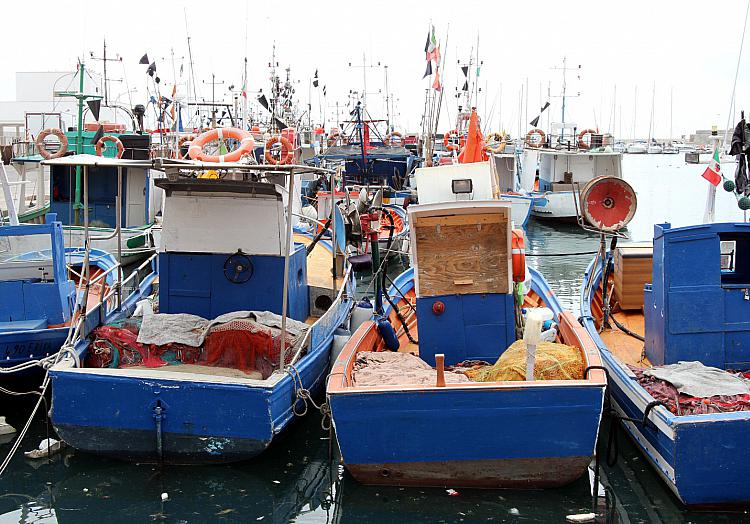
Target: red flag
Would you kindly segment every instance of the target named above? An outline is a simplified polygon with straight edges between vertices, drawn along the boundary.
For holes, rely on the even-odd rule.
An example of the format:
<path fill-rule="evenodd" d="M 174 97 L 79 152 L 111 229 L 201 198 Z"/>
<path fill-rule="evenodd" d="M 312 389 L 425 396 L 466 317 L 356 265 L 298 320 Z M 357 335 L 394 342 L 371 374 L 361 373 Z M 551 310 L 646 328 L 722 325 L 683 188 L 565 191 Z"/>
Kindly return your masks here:
<path fill-rule="evenodd" d="M 434 82 L 433 80 L 432 88 L 438 91 L 440 91 L 442 88 L 439 77 L 439 73 L 436 69 L 435 73 Z"/>
<path fill-rule="evenodd" d="M 719 162 L 719 152 L 718 148 L 715 148 L 713 156 L 707 168 L 702 175 L 702 177 L 709 181 L 709 182 L 717 187 L 722 180 L 720 163 Z"/>

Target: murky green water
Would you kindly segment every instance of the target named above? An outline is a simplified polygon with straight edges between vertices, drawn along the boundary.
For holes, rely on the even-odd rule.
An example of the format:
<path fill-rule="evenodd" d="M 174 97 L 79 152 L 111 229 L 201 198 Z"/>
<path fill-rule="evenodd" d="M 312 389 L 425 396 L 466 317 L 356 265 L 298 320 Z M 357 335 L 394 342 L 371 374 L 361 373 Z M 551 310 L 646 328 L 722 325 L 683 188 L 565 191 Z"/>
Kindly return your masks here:
<path fill-rule="evenodd" d="M 603 522 L 685 523 L 734 522 L 748 520 L 747 513 L 686 513 L 623 433 L 620 437 L 619 460 L 614 467 L 601 466 L 602 486 L 595 501 L 592 497 L 589 477 L 564 488 L 544 491 L 504 491 L 460 490 L 456 497 L 441 489 L 374 488 L 360 485 L 343 471 L 335 443 L 328 431 L 322 430 L 319 415 L 311 415 L 295 424 L 265 455 L 241 465 L 214 467 L 169 467 L 161 469 L 150 465 L 136 465 L 69 451 L 52 459 L 33 462 L 18 454 L 0 484 L 0 524 L 12 523 L 97 522 L 117 523 L 154 522 L 273 522 L 336 523 L 537 522 L 564 522 L 567 514 L 589 512 L 595 503 Z M 699 176 L 705 166 L 685 166 L 680 156 L 644 156 L 625 156 L 624 172 L 638 193 L 639 210 L 629 230 L 635 240 L 650 239 L 653 223 L 671 220 L 674 225 L 685 225 L 702 221 L 707 182 Z M 531 222 L 529 229 L 529 252 L 556 253 L 596 250 L 598 238 L 573 226 Z M 530 262 L 544 273 L 564 304 L 576 311 L 582 272 L 592 257 L 585 256 L 530 258 Z M 17 427 L 23 425 L 32 402 L 0 395 L 0 413 Z M 726 220 L 743 219 L 732 196 L 719 191 L 717 198 L 717 217 Z M 36 419 L 22 450 L 32 449 L 47 433 L 43 418 Z M 606 423 L 600 441 L 600 452 L 603 456 L 609 430 Z M 0 444 L 0 455 L 5 456 L 11 444 Z M 162 503 L 161 494 L 167 492 L 168 500 Z"/>

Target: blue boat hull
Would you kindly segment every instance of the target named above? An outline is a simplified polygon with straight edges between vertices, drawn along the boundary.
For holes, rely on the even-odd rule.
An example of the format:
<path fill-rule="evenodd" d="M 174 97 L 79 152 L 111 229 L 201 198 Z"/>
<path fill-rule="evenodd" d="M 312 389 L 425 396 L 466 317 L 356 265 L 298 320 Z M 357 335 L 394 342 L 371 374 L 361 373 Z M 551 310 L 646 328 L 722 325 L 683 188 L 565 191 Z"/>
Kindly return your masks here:
<path fill-rule="evenodd" d="M 61 438 L 78 450 L 133 461 L 178 464 L 203 464 L 235 462 L 249 459 L 263 452 L 280 432 L 286 429 L 295 417 L 294 408 L 299 412 L 306 410 L 296 394 L 300 385 L 314 394 L 322 391 L 329 367 L 330 350 L 334 331 L 346 318 L 350 304 L 349 300 L 342 300 L 334 305 L 313 327 L 309 352 L 296 364 L 295 380 L 289 373 L 265 381 L 180 373 L 170 373 L 168 369 L 152 370 L 145 369 L 69 368 L 53 367 L 50 371 L 53 395 L 52 422 Z"/>
<path fill-rule="evenodd" d="M 750 448 L 747 444 L 747 437 L 750 433 L 750 412 L 718 413 L 705 415 L 677 416 L 661 407 L 651 410 L 647 424 L 623 421 L 622 425 L 651 465 L 683 504 L 703 508 L 746 506 L 750 503 L 750 485 L 747 481 L 747 465 L 750 461 Z M 606 347 L 591 316 L 591 295 L 586 292 L 592 279 L 594 291 L 601 280 L 600 264 L 591 264 L 585 275 L 581 296 L 582 323 L 601 350 L 603 364 L 608 371 L 610 395 L 613 407 L 618 414 L 642 421 L 647 404 L 655 399 L 637 382 L 633 375 Z"/>
<path fill-rule="evenodd" d="M 0 333 L 0 367 L 11 367 L 35 359 L 41 359 L 57 352 L 65 341 L 70 328 L 66 326 L 59 328 Z"/>
<path fill-rule="evenodd" d="M 602 401 L 602 388 L 583 386 L 579 388 L 549 387 L 529 389 L 520 387 L 475 387 L 468 389 L 427 389 L 420 391 L 391 391 L 330 395 L 331 406 L 340 448 L 348 469 L 362 483 L 456 487 L 507 488 L 541 488 L 565 485 L 580 477 L 585 471 L 594 453 Z"/>

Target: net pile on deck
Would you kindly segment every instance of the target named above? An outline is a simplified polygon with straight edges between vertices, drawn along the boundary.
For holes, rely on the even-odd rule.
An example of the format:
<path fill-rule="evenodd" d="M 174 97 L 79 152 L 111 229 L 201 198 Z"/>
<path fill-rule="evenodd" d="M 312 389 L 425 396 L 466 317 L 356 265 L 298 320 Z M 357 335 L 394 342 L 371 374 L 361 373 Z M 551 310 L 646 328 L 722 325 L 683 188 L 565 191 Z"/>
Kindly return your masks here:
<path fill-rule="evenodd" d="M 175 315 L 157 314 L 99 327 L 92 332 L 93 340 L 85 361 L 86 367 L 106 367 L 111 368 L 141 366 L 152 368 L 178 364 L 187 364 L 236 369 L 250 375 L 266 378 L 279 368 L 281 341 L 280 316 L 267 312 L 237 312 L 217 317 L 213 322 L 194 315 L 179 314 Z M 305 332 L 310 327 L 303 323 L 288 319 L 287 324 L 285 363 L 290 363 Z"/>
<path fill-rule="evenodd" d="M 547 342 L 541 342 L 537 345 L 535 355 L 534 380 L 579 380 L 584 378 L 585 361 L 581 350 L 575 347 L 557 343 Z M 508 381 L 524 381 L 526 373 L 526 346 L 524 340 L 516 340 L 499 358 L 494 365 L 472 367 L 465 372 L 472 381 L 483 382 Z"/>
<path fill-rule="evenodd" d="M 434 386 L 436 382 L 436 370 L 418 357 L 409 353 L 403 353 L 385 351 L 381 352 L 361 352 L 356 355 L 352 376 L 355 386 L 409 385 L 419 385 Z M 445 383 L 455 383 L 468 382 L 467 377 L 459 373 L 445 371 Z"/>
<path fill-rule="evenodd" d="M 629 366 L 635 375 L 639 384 L 656 400 L 663 402 L 672 413 L 679 416 L 741 411 L 750 411 L 750 373 L 734 373 L 716 368 L 705 366 L 699 362 L 680 362 L 676 364 L 644 369 Z"/>

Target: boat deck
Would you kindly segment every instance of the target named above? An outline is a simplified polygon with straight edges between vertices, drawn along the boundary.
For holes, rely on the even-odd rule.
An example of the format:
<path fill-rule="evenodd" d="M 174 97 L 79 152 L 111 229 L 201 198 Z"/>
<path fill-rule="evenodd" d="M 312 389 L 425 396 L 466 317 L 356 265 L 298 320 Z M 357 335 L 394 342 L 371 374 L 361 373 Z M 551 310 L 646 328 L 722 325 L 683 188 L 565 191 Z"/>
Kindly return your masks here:
<path fill-rule="evenodd" d="M 615 323 L 610 321 L 612 327 L 600 331 L 600 337 L 611 353 L 615 355 L 624 364 L 640 368 L 647 368 L 652 367 L 644 352 L 644 342 L 639 340 L 616 327 Z M 628 330 L 642 336 L 645 334 L 644 315 L 642 309 L 622 310 L 618 307 L 612 309 L 611 316 Z M 601 286 L 595 294 L 591 307 L 593 316 L 600 330 L 603 315 Z M 614 277 L 610 276 L 610 286 L 614 287 Z M 608 296 L 614 297 L 611 291 Z"/>
<path fill-rule="evenodd" d="M 321 244 L 317 244 L 310 254 L 307 257 L 307 276 L 308 284 L 317 287 L 328 289 L 334 289 L 334 280 L 332 274 L 332 253 Z M 294 233 L 294 241 L 303 244 L 307 246 L 311 243 L 312 239 L 306 235 Z M 335 289 L 338 290 L 344 283 L 343 276 L 339 276 L 335 282 Z"/>
<path fill-rule="evenodd" d="M 238 378 L 243 378 L 261 380 L 263 379 L 261 373 L 254 370 L 247 373 L 241 370 L 232 368 L 212 366 L 207 366 L 195 364 L 173 364 L 159 367 L 148 367 L 144 365 L 131 366 L 131 369 L 147 369 L 155 371 L 162 371 L 182 373 L 187 373 L 200 375 L 219 376 Z"/>

